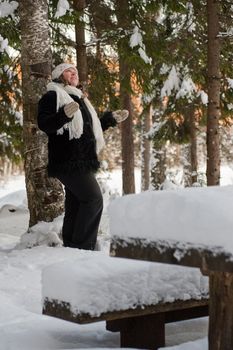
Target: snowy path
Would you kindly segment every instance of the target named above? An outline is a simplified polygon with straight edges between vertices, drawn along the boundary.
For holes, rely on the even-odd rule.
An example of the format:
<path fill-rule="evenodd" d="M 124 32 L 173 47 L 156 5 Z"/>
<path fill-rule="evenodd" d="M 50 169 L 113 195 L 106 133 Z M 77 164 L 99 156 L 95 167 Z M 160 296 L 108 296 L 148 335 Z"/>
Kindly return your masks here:
<path fill-rule="evenodd" d="M 106 331 L 104 322 L 88 325 L 79 325 L 41 315 L 41 272 L 44 267 L 52 263 L 63 260 L 73 254 L 77 254 L 78 250 L 60 247 L 52 248 L 41 246 L 30 249 L 18 250 L 14 248 L 20 237 L 28 228 L 28 214 L 24 206 L 18 207 L 25 202 L 25 191 L 18 191 L 23 189 L 22 178 L 15 185 L 11 183 L 9 188 L 0 188 L 0 340 L 0 350 L 75 350 L 101 348 L 106 350 L 110 347 L 119 348 L 119 334 Z M 167 325 L 167 333 L 166 344 L 170 346 L 205 337 L 207 333 L 207 318 L 176 323 Z M 206 341 L 199 341 L 176 347 L 171 350 L 207 350 Z M 17 191 L 10 197 L 4 197 L 8 192 Z M 16 209 L 16 211 L 9 211 L 9 209 Z"/>
<path fill-rule="evenodd" d="M 7 248 L 12 248 L 15 242 L 17 242 L 20 234 L 24 232 L 27 227 L 28 213 L 11 213 L 5 210 L 0 213 L 0 246 L 5 249 L 0 251 L 0 325 L 0 350 L 28 350 L 71 349 L 111 347 L 115 348 L 119 347 L 119 334 L 105 331 L 105 322 L 88 325 L 78 325 L 41 315 L 41 272 L 42 268 L 54 262 L 60 261 L 77 252 L 74 250 L 66 248 L 58 248 L 38 247 L 30 249 L 6 251 Z M 207 335 L 207 319 L 198 319 L 200 320 L 189 321 L 172 324 L 167 325 L 167 345 L 169 346 L 201 338 Z M 189 343 L 188 347 L 182 348 L 177 348 L 177 350 L 193 350 Z M 201 341 L 201 347 L 196 349 L 205 350 Z M 194 346 L 195 342 L 190 344 Z"/>

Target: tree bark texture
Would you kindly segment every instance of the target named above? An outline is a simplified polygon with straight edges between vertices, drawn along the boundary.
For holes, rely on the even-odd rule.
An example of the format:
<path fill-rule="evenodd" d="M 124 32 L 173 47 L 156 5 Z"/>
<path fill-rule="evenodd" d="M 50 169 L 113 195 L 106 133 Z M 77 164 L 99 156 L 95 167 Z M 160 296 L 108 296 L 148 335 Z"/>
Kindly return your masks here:
<path fill-rule="evenodd" d="M 76 48 L 77 66 L 79 74 L 79 80 L 81 85 L 86 89 L 88 77 L 87 56 L 86 52 L 85 31 L 84 14 L 84 10 L 86 6 L 86 1 L 84 0 L 74 0 L 74 6 L 75 10 L 80 12 L 80 20 L 75 23 Z"/>
<path fill-rule="evenodd" d="M 147 109 L 145 110 L 145 114 L 143 115 L 142 126 L 142 157 L 141 178 L 141 190 L 144 191 L 149 189 L 150 183 L 150 158 L 151 146 L 151 142 L 146 135 L 149 131 L 151 127 L 152 115 L 152 105 L 149 105 Z"/>
<path fill-rule="evenodd" d="M 185 143 L 182 148 L 183 152 L 183 177 L 184 187 L 191 187 L 192 183 L 191 168 L 191 147 L 190 143 Z"/>
<path fill-rule="evenodd" d="M 96 58 L 100 60 L 102 56 L 101 51 L 101 40 L 99 40 L 101 37 L 102 33 L 106 31 L 106 28 L 112 29 L 112 25 L 108 22 L 106 13 L 102 6 L 103 5 L 102 0 L 94 0 L 96 1 L 87 0 L 88 6 L 88 10 L 90 11 L 92 18 L 93 25 L 95 29 L 96 42 L 95 46 L 96 54 Z"/>
<path fill-rule="evenodd" d="M 233 274 L 225 272 L 211 272 L 209 278 L 210 290 L 209 313 L 209 350 L 233 350 Z"/>
<path fill-rule="evenodd" d="M 207 12 L 208 34 L 208 98 L 207 125 L 207 186 L 215 185 L 219 185 L 220 179 L 220 154 L 219 129 L 220 107 L 220 80 L 221 76 L 220 71 L 220 40 L 218 36 L 219 32 L 219 1 L 213 0 L 207 0 Z"/>
<path fill-rule="evenodd" d="M 191 109 L 189 117 L 190 121 L 190 147 L 191 167 L 191 180 L 192 184 L 197 183 L 197 172 L 198 168 L 197 151 L 197 136 L 196 127 L 195 110 L 193 109 Z"/>
<path fill-rule="evenodd" d="M 21 57 L 22 79 L 23 103 L 23 127 L 25 167 L 25 176 L 26 186 L 30 216 L 29 227 L 33 226 L 40 221 L 52 221 L 54 218 L 62 213 L 63 205 L 63 193 L 62 188 L 58 181 L 48 178 L 46 169 L 47 161 L 47 136 L 37 128 L 37 108 L 38 100 L 45 91 L 51 71 L 51 54 L 49 37 L 48 14 L 47 0 L 21 0 L 19 3 L 19 9 L 21 36 Z"/>
<path fill-rule="evenodd" d="M 197 144 L 196 129 L 195 112 L 194 108 L 190 107 L 186 110 L 185 116 L 186 117 L 189 123 L 189 138 L 190 142 L 184 146 L 184 179 L 184 183 L 185 187 L 189 187 L 193 185 L 193 184 L 197 182 Z"/>
<path fill-rule="evenodd" d="M 122 108 L 129 110 L 129 116 L 121 125 L 121 135 L 122 157 L 122 176 L 123 190 L 123 194 L 135 193 L 135 188 L 134 165 L 134 153 L 133 130 L 133 118 L 131 98 L 127 92 L 121 93 L 122 99 Z"/>
<path fill-rule="evenodd" d="M 152 150 L 151 172 L 151 180 L 152 186 L 154 190 L 158 190 L 161 189 L 161 186 L 166 179 L 166 149 L 165 145 L 161 146 L 160 148 L 154 144 Z"/>
<path fill-rule="evenodd" d="M 122 172 L 123 194 L 135 193 L 134 161 L 134 151 L 133 128 L 133 114 L 131 98 L 130 94 L 131 88 L 131 71 L 129 66 L 127 62 L 128 38 L 119 38 L 118 45 L 119 68 L 120 88 L 121 108 L 129 110 L 129 117 L 121 124 L 121 128 L 122 160 Z M 128 17 L 128 7 L 129 5 L 127 0 L 120 0 L 115 3 L 116 9 L 116 14 L 119 28 L 123 28 L 125 31 L 129 30 L 130 23 L 131 23 Z"/>

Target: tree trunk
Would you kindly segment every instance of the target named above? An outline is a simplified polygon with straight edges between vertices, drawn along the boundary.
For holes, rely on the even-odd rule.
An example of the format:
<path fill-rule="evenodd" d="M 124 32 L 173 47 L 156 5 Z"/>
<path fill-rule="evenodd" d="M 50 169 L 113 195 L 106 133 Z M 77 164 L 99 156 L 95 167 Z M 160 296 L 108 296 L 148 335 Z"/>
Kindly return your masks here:
<path fill-rule="evenodd" d="M 88 5 L 88 9 L 91 13 L 92 19 L 94 26 L 95 35 L 96 39 L 97 39 L 95 44 L 96 56 L 97 60 L 101 60 L 102 55 L 101 52 L 101 40 L 101 36 L 106 30 L 106 28 L 109 28 L 109 23 L 106 22 L 107 18 L 105 11 L 103 11 L 102 2 L 102 0 L 94 0 L 96 1 L 87 0 Z"/>
<path fill-rule="evenodd" d="M 87 59 L 86 50 L 85 33 L 84 12 L 84 10 L 86 6 L 86 1 L 84 0 L 74 0 L 74 6 L 75 10 L 81 12 L 80 20 L 75 22 L 76 47 L 77 66 L 79 74 L 79 79 L 80 83 L 84 88 L 84 90 L 87 86 L 88 74 Z"/>
<path fill-rule="evenodd" d="M 191 109 L 190 114 L 190 145 L 191 169 L 191 181 L 192 185 L 195 183 L 197 183 L 197 170 L 198 165 L 197 156 L 197 134 L 196 129 L 195 110 L 193 109 Z"/>
<path fill-rule="evenodd" d="M 133 124 L 132 107 L 130 95 L 126 92 L 121 92 L 122 100 L 122 108 L 129 110 L 129 116 L 121 125 L 121 134 L 122 156 L 122 174 L 123 194 L 135 193 L 135 188 L 134 165 L 134 154 L 133 131 Z"/>
<path fill-rule="evenodd" d="M 148 133 L 151 127 L 152 113 L 152 107 L 151 103 L 145 111 L 145 114 L 143 115 L 142 126 L 142 157 L 141 178 L 141 190 L 144 191 L 149 189 L 150 183 L 150 161 L 151 141 L 144 134 Z"/>
<path fill-rule="evenodd" d="M 47 0 L 23 0 L 19 2 L 19 11 L 22 43 L 21 50 L 22 83 L 23 99 L 23 115 L 24 119 L 23 126 L 23 133 L 25 149 L 24 153 L 25 161 L 25 174 L 26 186 L 30 216 L 29 227 L 33 226 L 40 221 L 51 221 L 56 217 L 62 213 L 63 203 L 63 195 L 62 188 L 58 181 L 48 178 L 46 169 L 47 159 L 47 136 L 39 130 L 37 126 L 37 104 L 39 99 L 44 92 L 51 72 L 51 54 L 49 38 L 48 13 Z"/>
<path fill-rule="evenodd" d="M 196 130 L 195 111 L 191 106 L 187 111 L 185 115 L 185 117 L 189 122 L 190 138 L 190 142 L 183 147 L 185 153 L 184 158 L 184 185 L 185 187 L 189 187 L 193 185 L 193 184 L 197 182 L 197 143 Z"/>
<path fill-rule="evenodd" d="M 224 272 L 211 272 L 209 278 L 210 287 L 209 289 L 210 293 L 209 316 L 209 350 L 233 350 L 233 274 Z"/>
<path fill-rule="evenodd" d="M 118 41 L 119 68 L 120 86 L 120 91 L 121 105 L 122 109 L 127 109 L 129 112 L 129 117 L 121 124 L 121 128 L 122 160 L 122 172 L 123 194 L 135 193 L 134 161 L 134 153 L 133 130 L 133 115 L 131 98 L 130 94 L 131 88 L 131 71 L 127 62 L 128 38 L 123 38 Z M 116 14 L 119 28 L 123 28 L 125 31 L 129 30 L 129 19 L 127 18 L 128 8 L 129 4 L 127 0 L 120 0 L 116 2 Z"/>
<path fill-rule="evenodd" d="M 166 148 L 163 144 L 159 149 L 158 146 L 153 145 L 152 153 L 151 176 L 151 180 L 152 186 L 154 190 L 159 190 L 166 179 Z"/>
<path fill-rule="evenodd" d="M 207 186 L 215 185 L 219 185 L 220 179 L 220 160 L 219 129 L 220 107 L 220 77 L 221 79 L 220 70 L 220 41 L 218 36 L 219 32 L 219 1 L 213 0 L 207 0 L 207 12 L 208 34 L 208 101 L 207 124 Z"/>
<path fill-rule="evenodd" d="M 192 183 L 192 178 L 191 173 L 192 175 L 191 166 L 191 147 L 190 143 L 187 143 L 182 146 L 183 154 L 183 179 L 184 187 L 191 187 Z"/>

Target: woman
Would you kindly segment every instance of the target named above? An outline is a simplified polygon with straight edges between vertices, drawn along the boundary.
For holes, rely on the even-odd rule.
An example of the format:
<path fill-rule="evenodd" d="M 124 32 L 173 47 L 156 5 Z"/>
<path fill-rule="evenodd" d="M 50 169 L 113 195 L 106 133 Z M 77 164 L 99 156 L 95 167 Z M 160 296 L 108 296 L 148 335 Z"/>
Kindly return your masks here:
<path fill-rule="evenodd" d="M 94 108 L 86 96 L 77 88 L 79 81 L 77 68 L 72 64 L 66 63 L 62 63 L 55 68 L 52 72 L 52 82 L 47 85 L 47 93 L 39 100 L 38 115 L 38 127 L 48 135 L 48 175 L 59 179 L 64 186 L 65 190 L 65 213 L 62 232 L 64 246 L 69 247 L 91 250 L 95 248 L 99 224 L 101 217 L 103 206 L 103 201 L 101 192 L 98 184 L 95 178 L 95 173 L 99 168 L 100 164 L 98 158 L 98 154 L 104 145 L 103 131 L 112 126 L 116 126 L 118 122 L 125 120 L 128 116 L 128 110 L 121 110 L 113 112 L 105 112 L 100 120 Z"/>

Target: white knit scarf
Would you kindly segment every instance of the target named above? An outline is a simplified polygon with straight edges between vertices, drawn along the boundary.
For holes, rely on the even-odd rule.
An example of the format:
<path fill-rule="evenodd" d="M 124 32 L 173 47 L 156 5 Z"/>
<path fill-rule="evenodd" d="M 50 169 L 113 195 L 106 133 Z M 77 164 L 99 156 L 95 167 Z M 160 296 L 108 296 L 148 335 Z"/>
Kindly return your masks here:
<path fill-rule="evenodd" d="M 60 107 L 64 106 L 64 105 L 74 101 L 71 97 L 70 94 L 78 97 L 83 99 L 91 115 L 92 119 L 93 130 L 96 141 L 96 150 L 98 154 L 105 145 L 101 124 L 97 114 L 94 108 L 88 98 L 83 95 L 82 91 L 75 87 L 68 85 L 65 86 L 61 84 L 50 82 L 47 86 L 47 91 L 55 91 L 57 95 L 57 103 L 56 110 L 58 111 Z M 74 113 L 74 116 L 72 120 L 64 125 L 63 127 L 56 131 L 59 136 L 65 132 L 63 131 L 68 129 L 69 133 L 69 138 L 70 140 L 74 138 L 80 138 L 83 133 L 83 116 L 79 108 L 78 111 Z"/>

